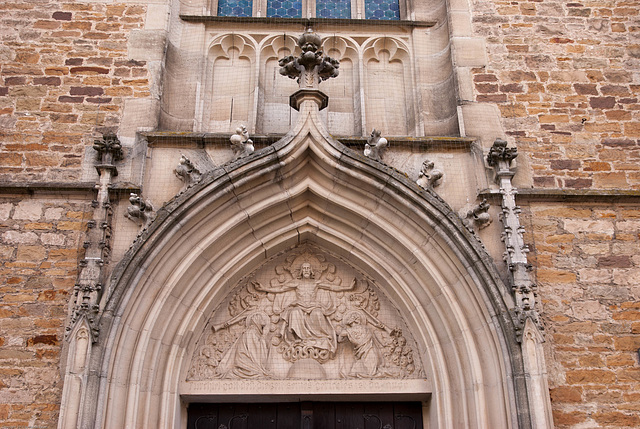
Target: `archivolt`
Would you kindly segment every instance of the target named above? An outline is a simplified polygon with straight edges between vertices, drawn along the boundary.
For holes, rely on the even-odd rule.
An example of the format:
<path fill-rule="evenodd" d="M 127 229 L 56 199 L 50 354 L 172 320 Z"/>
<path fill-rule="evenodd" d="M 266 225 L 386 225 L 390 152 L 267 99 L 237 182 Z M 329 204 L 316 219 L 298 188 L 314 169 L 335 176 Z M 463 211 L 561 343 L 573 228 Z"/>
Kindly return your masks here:
<path fill-rule="evenodd" d="M 385 293 L 405 315 L 434 388 L 428 417 L 434 427 L 496 427 L 527 426 L 528 408 L 522 376 L 522 359 L 509 314 L 510 296 L 481 246 L 442 200 L 412 183 L 393 169 L 370 160 L 337 143 L 318 124 L 317 111 L 304 104 L 297 128 L 279 142 L 244 159 L 217 168 L 196 185 L 161 209 L 154 224 L 143 234 L 118 267 L 107 290 L 101 322 L 101 339 L 92 352 L 92 372 L 88 392 L 95 392 L 96 401 L 85 401 L 84 422 L 110 428 L 181 427 L 184 422 L 184 409 L 177 386 L 186 376 L 189 357 L 209 315 L 244 274 L 251 272 L 275 254 L 305 241 L 327 250 L 389 285 Z"/>

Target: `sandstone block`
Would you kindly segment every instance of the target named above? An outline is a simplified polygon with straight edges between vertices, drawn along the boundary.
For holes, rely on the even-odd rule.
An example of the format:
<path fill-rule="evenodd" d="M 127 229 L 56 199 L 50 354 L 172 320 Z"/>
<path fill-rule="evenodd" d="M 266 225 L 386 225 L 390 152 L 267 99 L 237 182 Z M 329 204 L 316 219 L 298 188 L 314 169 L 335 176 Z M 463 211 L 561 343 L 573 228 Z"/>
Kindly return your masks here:
<path fill-rule="evenodd" d="M 593 233 L 609 235 L 613 235 L 615 233 L 613 222 L 609 220 L 593 220 L 571 219 L 564 219 L 564 229 L 568 232 L 575 234 L 584 233 Z"/>
<path fill-rule="evenodd" d="M 57 220 L 61 218 L 62 217 L 62 213 L 64 209 L 59 207 L 53 207 L 51 208 L 47 208 L 44 213 L 44 216 L 46 220 Z"/>
<path fill-rule="evenodd" d="M 613 339 L 615 349 L 619 351 L 631 351 L 636 352 L 640 347 L 640 336 L 619 336 Z"/>
<path fill-rule="evenodd" d="M 128 49 L 128 53 L 129 59 L 143 61 L 160 61 L 164 57 L 165 45 L 166 40 L 164 31 L 152 30 L 134 30 L 129 34 Z"/>
<path fill-rule="evenodd" d="M 581 369 L 577 370 L 567 371 L 566 378 L 568 384 L 606 384 L 615 382 L 616 376 L 613 371 L 598 369 L 587 369 L 585 370 Z"/>
<path fill-rule="evenodd" d="M 539 269 L 537 272 L 537 278 L 539 282 L 554 283 L 573 283 L 577 280 L 575 272 L 567 271 L 556 270 L 546 269 Z"/>
<path fill-rule="evenodd" d="M 589 301 L 585 302 L 578 302 L 573 304 L 572 308 L 572 312 L 575 317 L 581 320 L 600 320 L 608 318 L 610 314 L 606 307 L 597 301 Z"/>
<path fill-rule="evenodd" d="M 587 418 L 586 413 L 580 411 L 576 411 L 566 412 L 554 409 L 553 414 L 553 420 L 556 425 L 572 426 L 584 422 Z"/>
<path fill-rule="evenodd" d="M 3 233 L 1 237 L 3 242 L 10 244 L 34 244 L 37 242 L 38 238 L 37 234 L 30 232 L 22 232 L 11 230 Z"/>
<path fill-rule="evenodd" d="M 9 203 L 3 203 L 1 204 L 0 205 L 0 221 L 5 221 L 9 219 L 11 212 L 13 208 L 13 204 Z"/>
<path fill-rule="evenodd" d="M 613 411 L 600 411 L 592 414 L 592 418 L 598 423 L 607 427 L 615 426 L 619 427 L 623 426 L 630 427 L 638 427 L 640 424 L 640 417 L 636 415 L 625 414 L 621 412 Z"/>
<path fill-rule="evenodd" d="M 41 242 L 46 245 L 57 246 L 63 246 L 65 243 L 65 237 L 63 234 L 49 233 L 45 233 L 40 236 L 40 238 Z"/>
<path fill-rule="evenodd" d="M 19 245 L 17 251 L 16 258 L 19 262 L 20 260 L 27 261 L 40 261 L 46 258 L 47 252 L 45 248 L 41 246 L 23 245 Z"/>
<path fill-rule="evenodd" d="M 481 67 L 487 64 L 486 51 L 487 51 L 484 38 L 459 37 L 453 37 L 452 40 L 454 56 L 454 61 L 457 66 L 468 67 Z"/>

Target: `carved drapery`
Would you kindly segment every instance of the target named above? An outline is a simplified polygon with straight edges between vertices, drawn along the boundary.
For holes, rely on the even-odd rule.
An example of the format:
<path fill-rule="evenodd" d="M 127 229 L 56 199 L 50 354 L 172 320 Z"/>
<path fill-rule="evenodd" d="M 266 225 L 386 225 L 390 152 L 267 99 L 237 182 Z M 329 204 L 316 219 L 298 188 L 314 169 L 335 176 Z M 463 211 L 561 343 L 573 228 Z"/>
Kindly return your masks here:
<path fill-rule="evenodd" d="M 414 354 L 415 343 L 399 313 L 379 291 L 373 282 L 346 265 L 312 248 L 304 247 L 290 252 L 271 262 L 241 282 L 211 317 L 195 351 L 187 380 L 203 380 L 221 378 L 252 379 L 256 378 L 277 379 L 419 378 L 423 376 L 422 365 Z"/>

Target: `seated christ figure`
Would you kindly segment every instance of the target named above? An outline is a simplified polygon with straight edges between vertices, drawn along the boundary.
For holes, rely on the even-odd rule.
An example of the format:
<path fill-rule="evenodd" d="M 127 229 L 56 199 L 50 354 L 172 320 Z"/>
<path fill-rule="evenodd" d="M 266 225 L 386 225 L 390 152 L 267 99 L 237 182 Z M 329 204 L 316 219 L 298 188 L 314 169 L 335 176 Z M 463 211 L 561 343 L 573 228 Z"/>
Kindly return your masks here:
<path fill-rule="evenodd" d="M 343 286 L 315 279 L 313 268 L 309 262 L 304 262 L 292 280 L 276 287 L 266 287 L 257 282 L 253 282 L 256 290 L 276 294 L 273 304 L 273 310 L 284 322 L 282 333 L 283 340 L 289 347 L 292 354 L 291 359 L 296 360 L 300 358 L 311 357 L 321 361 L 327 360 L 335 354 L 337 347 L 337 335 L 329 317 L 335 312 L 334 293 L 353 289 L 356 282 L 355 278 L 350 286 Z"/>

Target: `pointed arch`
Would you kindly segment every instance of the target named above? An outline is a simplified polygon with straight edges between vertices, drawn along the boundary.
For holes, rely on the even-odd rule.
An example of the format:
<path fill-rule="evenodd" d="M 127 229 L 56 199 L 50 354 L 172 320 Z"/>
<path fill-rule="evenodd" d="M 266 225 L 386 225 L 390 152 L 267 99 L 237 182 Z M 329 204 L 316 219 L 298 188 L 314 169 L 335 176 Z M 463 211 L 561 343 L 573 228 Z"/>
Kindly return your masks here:
<path fill-rule="evenodd" d="M 436 427 L 528 427 L 528 406 L 523 378 L 522 357 L 508 309 L 513 302 L 482 247 L 440 197 L 422 189 L 391 168 L 368 159 L 334 141 L 319 123 L 317 111 L 303 106 L 298 124 L 283 140 L 248 157 L 218 168 L 161 209 L 154 223 L 140 237 L 118 267 L 107 290 L 100 323 L 102 339 L 92 352 L 90 390 L 97 393 L 96 401 L 88 401 L 84 419 L 101 427 L 182 427 L 185 398 L 181 397 L 180 382 L 186 378 L 190 358 L 209 315 L 246 273 L 251 272 L 274 255 L 300 243 L 309 243 L 343 259 L 386 285 L 385 294 L 405 316 L 432 386 L 429 420 Z"/>

